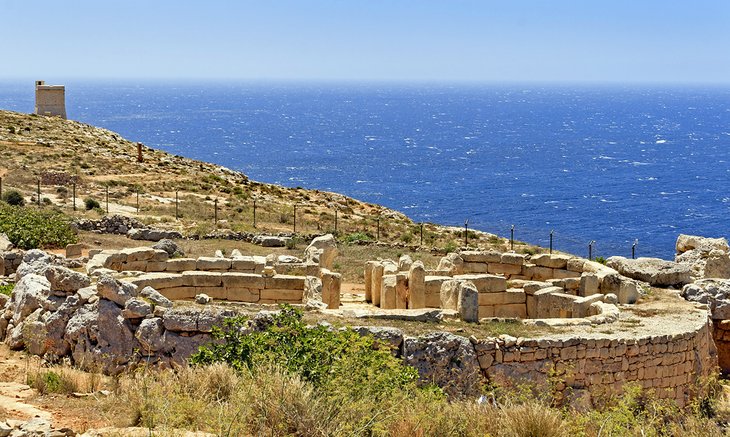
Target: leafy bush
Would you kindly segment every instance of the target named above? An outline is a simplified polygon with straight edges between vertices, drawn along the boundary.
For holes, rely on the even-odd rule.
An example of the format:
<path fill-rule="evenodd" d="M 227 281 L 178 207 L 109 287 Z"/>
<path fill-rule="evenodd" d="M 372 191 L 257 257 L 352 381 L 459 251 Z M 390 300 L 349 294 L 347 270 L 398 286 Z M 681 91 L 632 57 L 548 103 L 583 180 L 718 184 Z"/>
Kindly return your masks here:
<path fill-rule="evenodd" d="M 239 371 L 251 369 L 256 365 L 279 365 L 287 372 L 297 375 L 325 393 L 345 393 L 346 397 L 353 399 L 369 398 L 374 402 L 385 397 L 396 391 L 416 390 L 417 370 L 405 365 L 391 354 L 389 349 L 378 347 L 372 337 L 364 337 L 351 330 L 332 330 L 323 324 L 308 328 L 302 320 L 302 312 L 289 306 L 283 306 L 280 312 L 273 316 L 272 323 L 262 331 L 246 333 L 247 321 L 245 317 L 228 318 L 223 329 L 214 329 L 213 336 L 218 341 L 202 348 L 191 357 L 191 363 L 201 365 L 224 362 Z"/>
<path fill-rule="evenodd" d="M 346 235 L 344 238 L 344 242 L 347 243 L 353 243 L 359 241 L 371 241 L 373 240 L 372 236 L 366 233 L 362 232 L 356 232 Z"/>
<path fill-rule="evenodd" d="M 14 284 L 9 284 L 5 285 L 0 285 L 0 294 L 4 294 L 5 295 L 10 296 L 14 287 Z"/>
<path fill-rule="evenodd" d="M 60 393 L 67 394 L 79 391 L 79 383 L 75 374 L 64 369 L 59 369 L 59 371 L 50 370 L 46 371 L 27 374 L 27 383 L 41 394 L 56 393 Z"/>
<path fill-rule="evenodd" d="M 91 210 L 100 208 L 100 203 L 96 200 L 92 198 L 86 198 L 84 201 L 86 210 Z"/>
<path fill-rule="evenodd" d="M 15 206 L 0 207 L 0 232 L 5 233 L 13 244 L 17 247 L 25 250 L 44 247 L 62 247 L 77 242 L 77 236 L 70 224 L 70 219 L 63 214 L 53 211 L 42 211 L 30 208 Z"/>
<path fill-rule="evenodd" d="M 2 200 L 6 202 L 7 204 L 15 206 L 22 206 L 26 203 L 21 193 L 15 190 L 10 190 L 3 194 Z"/>

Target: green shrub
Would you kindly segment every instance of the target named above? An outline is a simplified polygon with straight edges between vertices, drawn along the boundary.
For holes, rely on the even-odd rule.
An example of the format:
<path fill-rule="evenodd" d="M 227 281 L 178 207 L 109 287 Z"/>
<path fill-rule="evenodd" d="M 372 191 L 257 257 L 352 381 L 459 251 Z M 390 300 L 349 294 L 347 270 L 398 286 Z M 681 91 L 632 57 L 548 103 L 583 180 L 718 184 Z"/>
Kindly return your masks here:
<path fill-rule="evenodd" d="M 25 250 L 44 247 L 64 247 L 69 244 L 77 242 L 77 236 L 70 224 L 70 218 L 56 211 L 43 211 L 31 208 L 16 206 L 2 206 L 0 210 L 0 232 L 5 233 L 10 241 L 17 247 Z"/>
<path fill-rule="evenodd" d="M 2 200 L 6 202 L 7 204 L 15 206 L 22 206 L 26 203 L 21 193 L 15 190 L 10 190 L 3 194 Z"/>
<path fill-rule="evenodd" d="M 372 236 L 366 233 L 362 232 L 357 232 L 346 235 L 344 238 L 344 242 L 350 244 L 348 243 L 353 243 L 359 241 L 371 241 L 373 240 Z"/>
<path fill-rule="evenodd" d="M 5 295 L 10 296 L 14 287 L 14 284 L 9 284 L 5 285 L 0 285 L 0 294 L 4 294 Z"/>
<path fill-rule="evenodd" d="M 604 257 L 600 256 L 594 258 L 594 261 L 601 264 L 606 264 L 606 259 Z"/>
<path fill-rule="evenodd" d="M 84 201 L 86 210 L 92 210 L 100 208 L 100 203 L 96 200 L 92 198 L 86 198 Z"/>
<path fill-rule="evenodd" d="M 362 336 L 351 330 L 333 330 L 323 324 L 308 328 L 302 319 L 302 312 L 289 306 L 283 306 L 280 312 L 273 316 L 273 322 L 263 331 L 245 334 L 246 317 L 227 318 L 223 329 L 214 329 L 213 336 L 218 341 L 202 348 L 190 358 L 192 364 L 203 365 L 223 362 L 240 371 L 262 365 L 280 365 L 285 371 L 299 376 L 325 393 L 343 395 L 351 399 L 369 398 L 373 401 L 387 397 L 394 392 L 416 390 L 417 370 L 405 365 L 391 354 L 390 349 L 378 347 L 371 336 Z"/>

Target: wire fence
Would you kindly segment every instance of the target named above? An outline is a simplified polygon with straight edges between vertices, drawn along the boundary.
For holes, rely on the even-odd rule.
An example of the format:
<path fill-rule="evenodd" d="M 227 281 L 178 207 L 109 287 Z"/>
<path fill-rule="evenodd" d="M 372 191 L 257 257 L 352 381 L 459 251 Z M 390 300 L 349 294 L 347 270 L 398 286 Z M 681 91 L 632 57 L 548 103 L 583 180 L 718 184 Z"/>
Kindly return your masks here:
<path fill-rule="evenodd" d="M 377 215 L 364 216 L 338 204 L 323 205 L 311 202 L 293 203 L 282 203 L 265 196 L 243 198 L 234 200 L 205 193 L 158 192 L 158 196 L 141 185 L 127 186 L 81 184 L 74 176 L 62 180 L 38 178 L 34 187 L 8 186 L 0 176 L 0 197 L 12 190 L 30 194 L 28 202 L 41 207 L 59 207 L 69 212 L 74 211 L 78 215 L 87 210 L 95 210 L 103 214 L 134 214 L 157 216 L 162 222 L 182 219 L 193 220 L 200 227 L 225 227 L 262 232 L 310 233 L 361 234 L 379 242 L 380 238 L 397 239 L 404 243 L 424 246 L 434 242 L 433 225 L 425 223 L 394 227 L 389 217 Z M 470 231 L 479 230 L 496 234 L 507 238 L 511 249 L 521 242 L 537 245 L 552 251 L 568 252 L 591 259 L 616 255 L 632 257 L 649 255 L 636 239 L 619 243 L 606 239 L 581 239 L 553 229 L 536 228 L 523 224 L 511 224 L 504 222 L 489 223 L 483 220 L 471 222 L 467 218 L 463 223 L 463 232 L 453 232 L 454 241 L 469 246 Z"/>

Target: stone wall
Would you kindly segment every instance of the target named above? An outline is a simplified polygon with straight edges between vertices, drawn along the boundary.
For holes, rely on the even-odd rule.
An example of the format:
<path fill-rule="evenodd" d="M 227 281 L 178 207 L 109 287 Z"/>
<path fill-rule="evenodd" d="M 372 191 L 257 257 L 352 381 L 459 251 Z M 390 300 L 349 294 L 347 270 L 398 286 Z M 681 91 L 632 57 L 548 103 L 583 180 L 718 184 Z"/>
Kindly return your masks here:
<path fill-rule="evenodd" d="M 638 299 L 641 289 L 638 283 L 601 264 L 570 256 L 543 254 L 531 256 L 513 253 L 466 251 L 459 253 L 451 253 L 443 258 L 436 270 L 424 270 L 422 264 L 411 262 L 406 256 L 397 262 L 389 260 L 369 261 L 365 268 L 365 288 L 366 300 L 384 309 L 446 308 L 455 305 L 455 299 L 449 299 L 447 295 L 455 293 L 453 281 L 470 282 L 476 287 L 478 294 L 476 303 L 468 304 L 464 302 L 462 306 L 478 305 L 478 318 L 492 317 L 529 318 L 560 318 L 585 317 L 598 314 L 591 305 L 601 299 L 609 303 L 633 303 Z"/>

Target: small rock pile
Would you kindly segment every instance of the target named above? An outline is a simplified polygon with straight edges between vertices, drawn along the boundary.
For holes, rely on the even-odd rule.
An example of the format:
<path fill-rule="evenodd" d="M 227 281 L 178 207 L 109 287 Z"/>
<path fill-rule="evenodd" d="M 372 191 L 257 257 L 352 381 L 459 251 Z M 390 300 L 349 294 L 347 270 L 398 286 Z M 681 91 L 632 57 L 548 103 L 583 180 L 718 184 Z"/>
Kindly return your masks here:
<path fill-rule="evenodd" d="M 81 230 L 101 233 L 106 234 L 112 234 L 125 235 L 132 229 L 146 229 L 147 226 L 134 218 L 120 215 L 112 215 L 110 216 L 105 216 L 98 220 L 83 219 L 77 220 L 74 224 L 77 229 Z"/>
<path fill-rule="evenodd" d="M 38 417 L 25 421 L 9 419 L 0 423 L 0 437 L 70 437 L 77 436 L 77 433 L 68 428 L 53 428 L 48 420 Z"/>

